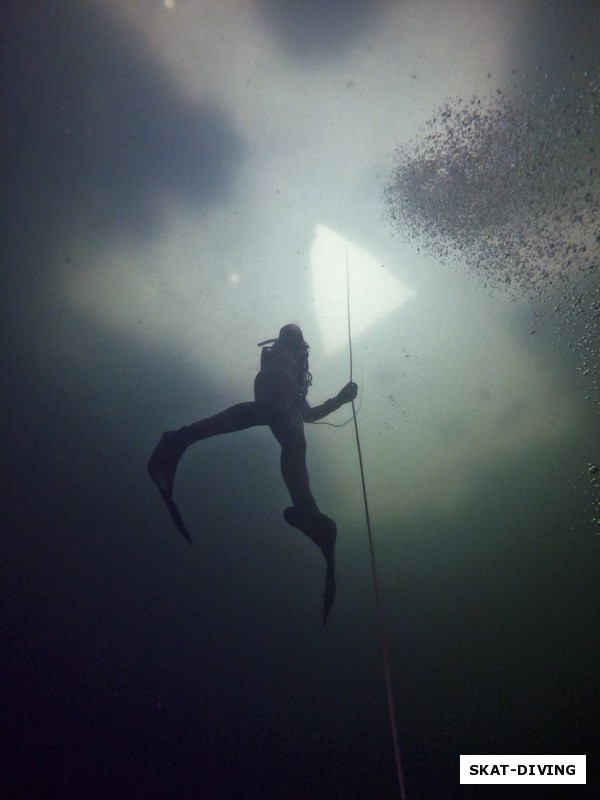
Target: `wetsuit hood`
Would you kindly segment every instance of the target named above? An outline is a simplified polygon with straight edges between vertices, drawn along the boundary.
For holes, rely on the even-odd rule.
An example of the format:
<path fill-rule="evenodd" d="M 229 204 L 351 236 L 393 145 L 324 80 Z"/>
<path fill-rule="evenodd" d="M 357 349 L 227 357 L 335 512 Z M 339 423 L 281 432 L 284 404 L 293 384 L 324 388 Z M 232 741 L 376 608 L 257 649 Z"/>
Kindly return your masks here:
<path fill-rule="evenodd" d="M 276 342 L 284 347 L 288 350 L 295 351 L 300 351 L 308 349 L 308 344 L 304 341 L 303 334 L 299 326 L 292 324 L 287 324 L 280 329 L 278 338 L 265 340 L 259 343 L 258 346 L 272 345 Z"/>

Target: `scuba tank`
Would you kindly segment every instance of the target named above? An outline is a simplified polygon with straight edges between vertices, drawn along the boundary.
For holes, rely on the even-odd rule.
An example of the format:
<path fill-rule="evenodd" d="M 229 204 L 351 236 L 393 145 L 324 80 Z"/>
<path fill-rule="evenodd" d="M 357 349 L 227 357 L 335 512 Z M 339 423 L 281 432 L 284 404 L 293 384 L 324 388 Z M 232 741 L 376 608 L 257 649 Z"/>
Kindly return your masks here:
<path fill-rule="evenodd" d="M 294 376 L 298 387 L 299 395 L 299 404 L 305 400 L 309 387 L 312 383 L 312 376 L 309 370 L 309 364 L 308 360 L 309 346 L 304 340 L 300 327 L 291 324 L 283 327 L 277 339 L 269 339 L 257 344 L 263 348 L 261 354 L 261 370 L 268 370 L 274 368 L 284 368 Z"/>

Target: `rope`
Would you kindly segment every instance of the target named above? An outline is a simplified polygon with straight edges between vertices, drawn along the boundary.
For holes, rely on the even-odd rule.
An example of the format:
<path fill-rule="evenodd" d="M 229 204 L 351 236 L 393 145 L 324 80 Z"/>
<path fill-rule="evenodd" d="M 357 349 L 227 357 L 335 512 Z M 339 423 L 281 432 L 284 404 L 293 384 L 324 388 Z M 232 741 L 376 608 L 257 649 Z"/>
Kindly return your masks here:
<path fill-rule="evenodd" d="M 407 796 L 401 757 L 394 698 L 391 679 L 386 628 L 381 604 L 373 541 L 363 463 L 354 399 L 351 404 L 355 431 L 364 505 L 369 546 L 371 569 L 377 615 L 386 691 L 391 733 L 393 742 L 397 775 L 400 795 L 401 800 L 407 800 Z M 350 300 L 350 283 L 347 248 L 346 248 L 347 304 L 347 313 L 350 371 L 350 383 L 353 379 L 353 359 L 351 329 Z"/>
<path fill-rule="evenodd" d="M 345 422 L 341 423 L 333 423 L 325 421 L 317 421 L 311 424 L 319 425 L 320 424 L 338 428 L 343 427 L 353 421 L 353 417 L 351 415 Z M 356 412 L 358 414 L 362 406 L 362 401 Z"/>

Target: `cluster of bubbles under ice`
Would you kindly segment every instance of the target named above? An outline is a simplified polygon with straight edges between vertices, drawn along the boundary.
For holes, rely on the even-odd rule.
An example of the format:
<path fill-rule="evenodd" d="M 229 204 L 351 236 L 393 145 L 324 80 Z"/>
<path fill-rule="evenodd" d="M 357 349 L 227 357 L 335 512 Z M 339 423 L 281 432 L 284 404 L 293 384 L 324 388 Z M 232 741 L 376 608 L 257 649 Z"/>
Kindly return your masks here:
<path fill-rule="evenodd" d="M 600 407 L 600 287 L 598 279 L 598 253 L 600 249 L 600 107 L 600 82 L 585 73 L 574 73 L 568 81 L 556 81 L 548 74 L 540 78 L 532 89 L 504 91 L 499 89 L 491 96 L 447 100 L 429 119 L 417 138 L 403 143 L 396 149 L 393 173 L 384 193 L 386 218 L 400 237 L 439 260 L 460 265 L 485 286 L 512 299 L 530 298 L 536 323 L 551 322 L 558 338 L 571 350 L 579 373 L 578 382 L 587 397 Z M 600 485 L 596 464 L 587 464 L 596 522 L 600 528 Z"/>

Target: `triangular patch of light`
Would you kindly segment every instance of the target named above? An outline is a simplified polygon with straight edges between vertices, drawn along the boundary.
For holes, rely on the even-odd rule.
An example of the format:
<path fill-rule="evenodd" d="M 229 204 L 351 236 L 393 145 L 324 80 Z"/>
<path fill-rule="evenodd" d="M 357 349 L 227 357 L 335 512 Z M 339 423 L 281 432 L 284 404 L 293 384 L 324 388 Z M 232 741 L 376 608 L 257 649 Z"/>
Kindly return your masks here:
<path fill-rule="evenodd" d="M 408 288 L 382 265 L 380 260 L 324 225 L 318 224 L 310 255 L 314 306 L 321 334 L 325 353 L 330 354 L 347 344 L 348 333 L 347 320 L 347 280 L 346 263 L 348 263 L 350 279 L 350 305 L 352 334 L 354 338 L 358 337 L 376 321 L 397 309 L 416 295 L 415 291 Z"/>

